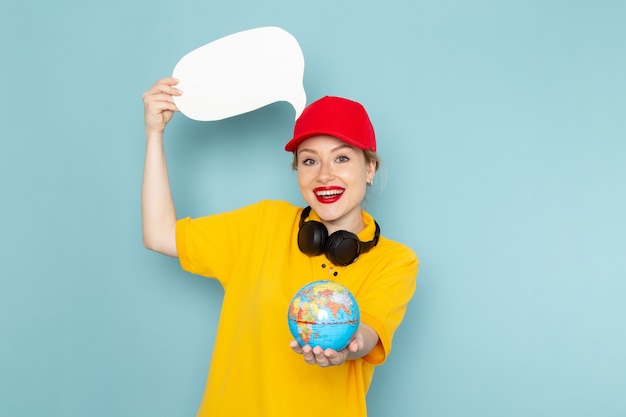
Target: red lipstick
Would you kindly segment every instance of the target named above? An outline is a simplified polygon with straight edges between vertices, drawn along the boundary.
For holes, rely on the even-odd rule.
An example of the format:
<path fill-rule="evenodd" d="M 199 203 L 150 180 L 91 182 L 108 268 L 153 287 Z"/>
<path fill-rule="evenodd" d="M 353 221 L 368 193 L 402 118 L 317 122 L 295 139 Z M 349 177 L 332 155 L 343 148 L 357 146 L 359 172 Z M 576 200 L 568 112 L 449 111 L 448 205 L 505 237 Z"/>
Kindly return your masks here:
<path fill-rule="evenodd" d="M 345 189 L 341 187 L 332 186 L 330 187 L 318 187 L 313 190 L 316 197 L 319 202 L 326 204 L 330 204 L 335 202 L 339 200 L 342 196 L 345 190 Z"/>

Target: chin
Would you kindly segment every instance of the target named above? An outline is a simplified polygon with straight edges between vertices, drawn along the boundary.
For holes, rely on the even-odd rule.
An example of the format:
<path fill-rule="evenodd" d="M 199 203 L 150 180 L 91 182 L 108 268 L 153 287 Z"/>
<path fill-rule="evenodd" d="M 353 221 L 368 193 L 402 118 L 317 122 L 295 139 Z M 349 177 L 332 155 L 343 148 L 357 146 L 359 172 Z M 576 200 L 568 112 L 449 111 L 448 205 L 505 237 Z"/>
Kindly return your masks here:
<path fill-rule="evenodd" d="M 342 217 L 344 212 L 341 208 L 333 204 L 326 204 L 317 202 L 317 203 L 311 206 L 312 208 L 320 218 L 322 220 L 330 222 L 330 221 L 334 221 Z"/>

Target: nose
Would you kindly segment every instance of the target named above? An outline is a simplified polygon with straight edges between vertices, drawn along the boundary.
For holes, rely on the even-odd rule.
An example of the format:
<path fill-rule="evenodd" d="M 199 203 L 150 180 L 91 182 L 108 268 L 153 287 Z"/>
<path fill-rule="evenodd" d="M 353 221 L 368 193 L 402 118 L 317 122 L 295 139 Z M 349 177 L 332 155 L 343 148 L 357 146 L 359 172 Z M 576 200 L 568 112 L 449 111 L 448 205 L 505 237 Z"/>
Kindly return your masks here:
<path fill-rule="evenodd" d="M 329 181 L 334 178 L 334 174 L 333 173 L 332 168 L 329 163 L 323 162 L 319 165 L 318 175 L 317 173 L 317 178 L 319 182 L 325 183 Z"/>

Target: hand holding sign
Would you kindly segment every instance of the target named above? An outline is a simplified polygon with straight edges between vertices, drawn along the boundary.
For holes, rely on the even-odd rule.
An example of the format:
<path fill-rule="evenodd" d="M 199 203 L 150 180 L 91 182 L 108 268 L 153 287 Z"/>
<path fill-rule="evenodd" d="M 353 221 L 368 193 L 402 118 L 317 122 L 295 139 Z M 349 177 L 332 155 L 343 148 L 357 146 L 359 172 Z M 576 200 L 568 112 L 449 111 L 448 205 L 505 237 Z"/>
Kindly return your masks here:
<path fill-rule="evenodd" d="M 236 33 L 222 38 L 201 47 L 185 55 L 174 68 L 173 76 L 181 81 L 177 85 L 183 92 L 182 96 L 174 96 L 175 104 L 182 113 L 192 119 L 202 121 L 214 121 L 242 114 L 279 101 L 287 101 L 294 107 L 296 120 L 306 106 L 306 96 L 303 86 L 304 58 L 301 50 L 295 38 L 284 30 L 276 27 L 264 27 Z"/>

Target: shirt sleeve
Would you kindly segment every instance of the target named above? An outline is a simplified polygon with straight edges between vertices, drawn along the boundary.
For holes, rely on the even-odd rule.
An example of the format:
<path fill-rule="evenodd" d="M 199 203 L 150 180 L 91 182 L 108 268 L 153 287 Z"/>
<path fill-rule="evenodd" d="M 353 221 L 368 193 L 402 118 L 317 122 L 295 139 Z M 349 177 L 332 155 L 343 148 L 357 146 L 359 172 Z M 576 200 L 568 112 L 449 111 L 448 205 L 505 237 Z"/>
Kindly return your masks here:
<path fill-rule="evenodd" d="M 185 218 L 178 221 L 176 227 L 176 241 L 179 260 L 182 268 L 191 273 L 218 279 L 223 285 L 227 281 L 233 268 L 237 263 L 237 259 L 244 257 L 254 248 L 255 236 L 257 232 L 259 219 L 267 202 L 261 202 L 231 211 L 202 217 L 194 219 Z"/>
<path fill-rule="evenodd" d="M 391 350 L 393 336 L 403 319 L 409 302 L 415 292 L 419 261 L 417 257 L 410 248 L 396 243 L 395 247 L 385 250 L 381 247 L 383 253 L 371 254 L 376 256 L 377 262 L 372 271 L 372 275 L 367 284 L 368 288 L 359 299 L 361 314 L 361 320 L 366 323 L 378 333 L 379 341 L 373 350 L 362 359 L 377 366 L 383 363 Z"/>

